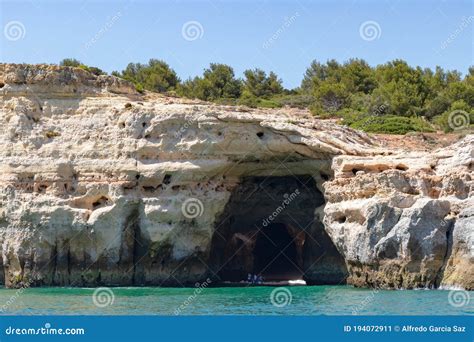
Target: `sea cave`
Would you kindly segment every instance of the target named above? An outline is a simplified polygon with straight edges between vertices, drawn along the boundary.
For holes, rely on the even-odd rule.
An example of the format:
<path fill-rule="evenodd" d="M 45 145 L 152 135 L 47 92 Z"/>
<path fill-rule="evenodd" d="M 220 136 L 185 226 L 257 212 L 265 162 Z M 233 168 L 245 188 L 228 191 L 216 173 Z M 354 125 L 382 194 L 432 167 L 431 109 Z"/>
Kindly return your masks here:
<path fill-rule="evenodd" d="M 345 282 L 347 271 L 344 260 L 325 230 L 316 212 L 325 202 L 323 194 L 318 189 L 312 176 L 296 176 L 245 177 L 232 193 L 223 213 L 217 223 L 211 247 L 211 266 L 220 283 L 237 283 L 246 280 L 249 274 L 263 276 L 264 283 L 298 281 L 303 281 L 307 284 L 341 284 Z"/>

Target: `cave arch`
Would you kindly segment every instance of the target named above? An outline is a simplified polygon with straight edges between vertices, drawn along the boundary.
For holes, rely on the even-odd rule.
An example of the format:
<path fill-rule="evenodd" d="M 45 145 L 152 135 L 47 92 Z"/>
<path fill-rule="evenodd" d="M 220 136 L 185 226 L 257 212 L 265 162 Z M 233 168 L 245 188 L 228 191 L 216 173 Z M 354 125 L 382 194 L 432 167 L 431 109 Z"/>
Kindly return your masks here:
<path fill-rule="evenodd" d="M 303 279 L 309 284 L 340 284 L 345 282 L 347 271 L 343 257 L 337 250 L 315 213 L 317 208 L 323 206 L 325 202 L 323 194 L 319 191 L 313 178 L 309 175 L 295 176 L 245 177 L 234 190 L 221 216 L 217 222 L 211 244 L 210 265 L 217 281 L 225 281 L 236 282 L 247 279 L 248 274 L 262 274 L 266 280 L 288 280 Z"/>

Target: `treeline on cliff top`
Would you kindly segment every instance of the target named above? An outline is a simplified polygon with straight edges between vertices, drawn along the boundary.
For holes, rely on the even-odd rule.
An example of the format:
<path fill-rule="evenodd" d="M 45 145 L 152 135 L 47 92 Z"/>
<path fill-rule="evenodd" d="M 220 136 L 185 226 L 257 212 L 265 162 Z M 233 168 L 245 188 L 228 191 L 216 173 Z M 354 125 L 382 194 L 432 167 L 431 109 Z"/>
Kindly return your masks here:
<path fill-rule="evenodd" d="M 202 75 L 182 81 L 166 62 L 151 58 L 147 64 L 131 63 L 122 71 L 114 71 L 112 75 L 131 81 L 141 93 L 144 90 L 232 105 L 244 105 L 252 107 L 276 108 L 285 106 L 309 109 L 313 115 L 323 118 L 339 118 L 342 124 L 369 132 L 378 133 L 404 134 L 411 131 L 431 132 L 440 129 L 448 132 L 453 130 L 450 116 L 454 112 L 461 112 L 469 122 L 463 128 L 472 128 L 474 121 L 474 66 L 470 67 L 466 76 L 462 76 L 460 72 L 444 70 L 438 66 L 434 71 L 428 68 L 412 67 L 402 60 L 396 60 L 373 67 L 361 59 L 352 59 L 342 64 L 332 59 L 324 63 L 313 61 L 306 71 L 300 87 L 291 90 L 283 88 L 281 79 L 273 72 L 267 73 L 260 69 L 246 70 L 241 79 L 236 76 L 232 67 L 224 64 L 212 63 L 204 71 Z M 64 66 L 79 67 L 98 75 L 105 73 L 98 68 L 85 65 L 74 59 L 65 59 L 59 63 Z"/>

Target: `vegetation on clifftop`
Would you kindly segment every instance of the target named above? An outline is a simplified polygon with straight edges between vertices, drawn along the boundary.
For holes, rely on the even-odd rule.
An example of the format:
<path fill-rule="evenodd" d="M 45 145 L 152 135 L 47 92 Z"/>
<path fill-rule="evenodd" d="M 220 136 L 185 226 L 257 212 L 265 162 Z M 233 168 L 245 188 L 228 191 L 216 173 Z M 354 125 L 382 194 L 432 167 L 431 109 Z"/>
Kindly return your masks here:
<path fill-rule="evenodd" d="M 106 74 L 105 72 L 100 69 L 96 67 L 88 66 L 73 58 L 65 58 L 67 59 L 63 59 L 60 63 L 60 66 L 77 67 L 92 73 L 98 76 L 98 75 L 102 75 Z"/>
<path fill-rule="evenodd" d="M 396 60 L 373 67 L 361 59 L 352 59 L 342 64 L 332 59 L 324 63 L 313 61 L 306 71 L 300 87 L 290 90 L 283 88 L 281 79 L 273 72 L 267 73 L 260 69 L 246 70 L 241 79 L 236 76 L 232 67 L 224 64 L 212 63 L 204 70 L 202 75 L 182 81 L 171 67 L 163 61 L 152 59 L 146 64 L 131 63 L 123 70 L 111 74 L 133 82 L 139 91 L 145 90 L 198 99 L 224 104 L 271 108 L 286 106 L 309 109 L 316 116 L 323 118 L 339 118 L 342 124 L 369 132 L 382 133 L 404 134 L 411 131 L 433 131 L 440 128 L 447 132 L 460 128 L 470 128 L 474 122 L 474 67 L 469 68 L 467 75 L 463 76 L 457 71 L 449 71 L 437 66 L 434 71 L 428 68 L 412 67 L 402 60 Z M 64 59 L 60 65 L 80 67 L 95 74 L 102 74 L 103 70 L 87 66 L 74 59 Z M 453 113 L 457 115 L 457 120 L 461 120 L 461 125 L 454 125 Z"/>

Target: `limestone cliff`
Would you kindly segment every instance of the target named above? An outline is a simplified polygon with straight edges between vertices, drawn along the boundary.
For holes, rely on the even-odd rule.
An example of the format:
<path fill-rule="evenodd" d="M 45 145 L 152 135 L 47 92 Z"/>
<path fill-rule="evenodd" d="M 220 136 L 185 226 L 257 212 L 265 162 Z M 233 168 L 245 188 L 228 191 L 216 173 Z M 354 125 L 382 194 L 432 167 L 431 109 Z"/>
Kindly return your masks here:
<path fill-rule="evenodd" d="M 188 285 L 209 277 L 215 280 L 239 280 L 247 273 L 275 268 L 275 272 L 284 273 L 288 269 L 312 283 L 347 283 L 362 286 L 405 288 L 451 285 L 474 289 L 473 134 L 446 148 L 430 151 L 405 151 L 381 148 L 367 135 L 329 121 L 316 120 L 303 112 L 291 109 L 261 110 L 217 105 L 150 94 L 138 94 L 128 82 L 109 76 L 95 76 L 81 69 L 43 65 L 0 64 L 0 249 L 0 281 L 8 287 L 54 285 L 83 286 L 116 285 Z M 288 250 L 283 261 L 272 262 L 268 249 Z M 277 247 L 265 244 L 265 236 L 274 234 Z"/>

